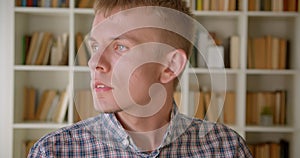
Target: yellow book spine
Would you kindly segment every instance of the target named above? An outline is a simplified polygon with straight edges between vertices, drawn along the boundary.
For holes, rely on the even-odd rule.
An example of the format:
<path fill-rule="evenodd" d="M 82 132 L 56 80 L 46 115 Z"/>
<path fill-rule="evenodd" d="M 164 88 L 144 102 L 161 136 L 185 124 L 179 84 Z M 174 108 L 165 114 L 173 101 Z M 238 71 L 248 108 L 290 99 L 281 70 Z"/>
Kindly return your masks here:
<path fill-rule="evenodd" d="M 202 11 L 202 0 L 195 0 L 197 1 L 196 5 L 197 3 L 196 10 L 198 11 Z"/>

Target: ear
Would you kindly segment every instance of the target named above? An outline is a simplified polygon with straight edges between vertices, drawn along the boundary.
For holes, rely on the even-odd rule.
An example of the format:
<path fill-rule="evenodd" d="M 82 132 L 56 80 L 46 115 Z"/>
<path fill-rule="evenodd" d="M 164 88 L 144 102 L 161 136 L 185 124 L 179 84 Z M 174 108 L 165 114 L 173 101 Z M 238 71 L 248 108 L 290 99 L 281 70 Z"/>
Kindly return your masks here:
<path fill-rule="evenodd" d="M 163 68 L 162 73 L 160 77 L 161 84 L 162 83 L 167 83 L 173 80 L 177 77 L 178 77 L 181 72 L 182 72 L 185 67 L 185 66 L 187 59 L 185 51 L 181 49 L 177 49 L 173 51 L 169 53 L 168 52 L 167 59 L 168 60 L 167 62 L 168 64 Z"/>

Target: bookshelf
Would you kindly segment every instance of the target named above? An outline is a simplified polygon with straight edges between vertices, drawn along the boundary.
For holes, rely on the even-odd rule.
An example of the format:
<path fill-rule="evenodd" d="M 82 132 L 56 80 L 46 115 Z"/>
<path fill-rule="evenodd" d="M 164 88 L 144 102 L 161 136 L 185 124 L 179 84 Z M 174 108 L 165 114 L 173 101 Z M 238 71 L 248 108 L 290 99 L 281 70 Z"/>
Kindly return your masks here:
<path fill-rule="evenodd" d="M 300 94 L 300 45 L 298 44 L 300 40 L 300 31 L 296 29 L 300 27 L 300 16 L 298 12 L 247 11 L 248 4 L 244 2 L 240 11 L 194 11 L 197 20 L 206 28 L 210 31 L 216 32 L 218 37 L 226 43 L 226 39 L 233 35 L 238 35 L 240 38 L 240 48 L 239 65 L 237 69 L 225 68 L 227 89 L 236 93 L 235 124 L 230 125 L 250 143 L 256 143 L 268 141 L 278 141 L 282 139 L 288 140 L 290 144 L 290 152 L 291 157 L 295 157 L 300 154 L 296 147 L 300 145 L 300 117 L 297 113 L 300 109 L 299 103 L 300 99 L 297 94 Z M 86 8 L 76 8 L 76 1 L 70 0 L 68 8 L 16 7 L 14 1 L 4 3 L 15 9 L 9 10 L 9 16 L 12 20 L 9 24 L 11 29 L 7 35 L 15 42 L 10 45 L 8 49 L 12 55 L 8 58 L 11 63 L 8 86 L 11 97 L 6 98 L 10 106 L 6 106 L 6 111 L 11 113 L 12 120 L 7 123 L 8 129 L 12 132 L 11 137 L 7 138 L 11 145 L 7 151 L 7 157 L 23 157 L 21 151 L 24 150 L 24 141 L 29 140 L 34 140 L 49 132 L 64 126 L 70 125 L 74 123 L 74 92 L 81 89 L 85 89 L 89 87 L 89 71 L 87 67 L 81 66 L 77 66 L 74 60 L 76 56 L 75 47 L 75 36 L 77 32 L 88 34 L 93 18 L 93 10 Z M 65 121 L 62 123 L 27 121 L 23 121 L 22 117 L 23 113 L 23 86 L 31 86 L 37 88 L 39 93 L 47 89 L 56 89 L 60 91 L 67 87 L 69 84 L 72 93 L 69 94 L 68 107 Z M 68 45 L 68 64 L 61 66 L 45 65 L 39 66 L 22 64 L 22 42 L 21 40 L 23 35 L 32 33 L 35 31 L 47 31 L 51 32 L 55 35 L 59 35 L 63 33 L 68 33 L 69 44 Z M 286 89 L 288 93 L 287 104 L 287 125 L 264 127 L 257 125 L 246 125 L 246 105 L 247 91 L 273 91 L 271 90 Z M 270 34 L 290 39 L 290 44 L 289 69 L 280 70 L 254 69 L 247 69 L 247 41 L 249 37 L 263 36 L 267 34 Z M 211 85 L 210 75 L 216 75 L 224 73 L 218 69 L 207 70 L 206 68 L 195 68 L 187 67 L 182 76 L 182 105 L 189 105 L 191 102 L 189 95 L 196 83 L 209 89 Z M 187 114 L 192 114 L 195 112 L 188 106 L 183 106 L 182 111 Z M 195 7 L 195 1 L 188 1 L 191 6 Z"/>

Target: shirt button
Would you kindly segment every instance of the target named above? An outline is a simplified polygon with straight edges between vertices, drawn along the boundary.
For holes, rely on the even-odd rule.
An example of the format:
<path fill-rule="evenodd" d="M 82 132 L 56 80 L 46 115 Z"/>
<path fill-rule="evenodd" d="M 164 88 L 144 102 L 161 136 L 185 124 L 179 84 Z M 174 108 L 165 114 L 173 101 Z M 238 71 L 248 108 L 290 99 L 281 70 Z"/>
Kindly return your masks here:
<path fill-rule="evenodd" d="M 126 148 L 129 144 L 129 141 L 126 139 L 125 138 L 122 142 L 122 143 Z"/>

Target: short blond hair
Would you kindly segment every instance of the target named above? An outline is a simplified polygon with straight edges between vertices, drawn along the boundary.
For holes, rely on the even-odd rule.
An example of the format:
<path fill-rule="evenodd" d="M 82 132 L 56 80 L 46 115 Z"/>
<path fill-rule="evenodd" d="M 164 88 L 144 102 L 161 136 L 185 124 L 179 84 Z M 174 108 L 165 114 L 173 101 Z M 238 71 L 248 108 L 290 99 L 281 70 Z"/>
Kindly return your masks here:
<path fill-rule="evenodd" d="M 187 6 L 186 1 L 182 0 L 96 0 L 94 4 L 94 8 L 95 14 L 103 13 L 105 17 L 106 16 L 109 16 L 114 8 L 128 9 L 131 8 L 145 6 L 155 6 L 164 7 L 172 9 L 174 9 L 187 15 L 191 17 L 193 17 L 193 16 L 189 7 Z M 186 39 L 183 37 L 174 32 L 169 31 L 165 30 L 166 33 L 161 37 L 165 38 L 162 40 L 167 44 L 168 44 L 177 49 L 179 48 L 184 50 L 186 53 L 187 57 L 191 56 L 192 44 L 189 40 L 191 39 Z M 186 28 L 192 31 L 194 29 L 190 28 Z"/>

